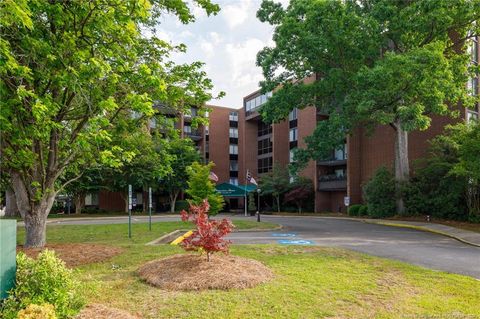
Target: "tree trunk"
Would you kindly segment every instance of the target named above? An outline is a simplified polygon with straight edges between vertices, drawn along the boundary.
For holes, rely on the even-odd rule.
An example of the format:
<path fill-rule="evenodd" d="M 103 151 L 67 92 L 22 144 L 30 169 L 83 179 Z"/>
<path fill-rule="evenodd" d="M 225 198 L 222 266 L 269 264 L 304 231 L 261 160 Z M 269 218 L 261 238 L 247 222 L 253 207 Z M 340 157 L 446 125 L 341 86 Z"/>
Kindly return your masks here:
<path fill-rule="evenodd" d="M 277 208 L 277 212 L 280 212 L 280 196 L 276 196 Z"/>
<path fill-rule="evenodd" d="M 15 172 L 11 172 L 12 187 L 15 194 L 16 201 L 20 214 L 24 220 L 26 232 L 26 238 L 24 246 L 27 248 L 34 247 L 43 247 L 46 242 L 46 223 L 47 217 L 53 205 L 56 194 L 54 191 L 46 191 L 39 200 L 35 200 L 28 195 L 36 192 L 27 188 L 32 186 L 26 184 L 19 173 Z"/>
<path fill-rule="evenodd" d="M 170 193 L 170 211 L 171 213 L 175 213 L 175 210 L 176 202 L 179 192 L 177 191 L 175 191 Z"/>
<path fill-rule="evenodd" d="M 10 218 L 15 218 L 18 216 L 20 216 L 16 201 L 16 199 L 14 191 L 9 187 L 6 189 L 5 196 L 6 203 L 5 212 L 5 217 Z"/>
<path fill-rule="evenodd" d="M 82 192 L 75 194 L 74 199 L 75 210 L 75 214 L 81 214 L 82 209 L 85 207 L 85 199 L 86 193 Z"/>
<path fill-rule="evenodd" d="M 401 192 L 402 184 L 408 181 L 410 176 L 409 164 L 408 147 L 408 132 L 403 129 L 400 120 L 397 120 L 394 125 L 396 135 L 395 138 L 395 171 L 396 191 L 397 195 L 396 200 L 396 213 L 400 215 L 405 212 L 405 206 L 403 196 Z"/>

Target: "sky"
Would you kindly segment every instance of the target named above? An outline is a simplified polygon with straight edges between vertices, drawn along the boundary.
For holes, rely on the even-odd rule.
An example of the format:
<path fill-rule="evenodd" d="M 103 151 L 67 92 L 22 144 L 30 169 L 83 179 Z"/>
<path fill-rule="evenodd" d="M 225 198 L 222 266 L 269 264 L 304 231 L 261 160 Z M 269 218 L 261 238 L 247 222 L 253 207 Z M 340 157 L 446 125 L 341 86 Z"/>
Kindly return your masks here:
<path fill-rule="evenodd" d="M 263 78 L 261 70 L 255 63 L 257 52 L 266 46 L 273 46 L 272 36 L 273 32 L 273 27 L 265 23 L 261 23 L 255 16 L 262 0 L 213 0 L 221 6 L 221 12 L 215 16 L 208 17 L 200 8 L 192 7 L 196 18 L 196 22 L 186 25 L 181 24 L 176 17 L 169 15 L 163 17 L 157 27 L 156 35 L 162 39 L 175 44 L 184 43 L 187 47 L 187 52 L 173 56 L 173 60 L 178 63 L 201 61 L 205 63 L 204 69 L 214 85 L 214 94 L 224 90 L 226 96 L 219 100 L 212 100 L 209 104 L 234 108 L 242 107 L 243 97 L 259 89 L 259 83 Z"/>

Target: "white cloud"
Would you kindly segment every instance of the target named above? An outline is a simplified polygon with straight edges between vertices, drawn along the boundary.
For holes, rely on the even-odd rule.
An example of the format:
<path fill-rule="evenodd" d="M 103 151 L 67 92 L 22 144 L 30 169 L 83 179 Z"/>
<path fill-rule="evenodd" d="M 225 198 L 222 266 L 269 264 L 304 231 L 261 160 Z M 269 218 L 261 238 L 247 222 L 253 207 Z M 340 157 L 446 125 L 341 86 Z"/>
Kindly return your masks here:
<path fill-rule="evenodd" d="M 250 0 L 240 0 L 233 4 L 225 5 L 222 9 L 221 14 L 224 18 L 225 21 L 230 29 L 233 29 L 242 24 L 249 18 L 249 14 L 251 14 L 251 6 L 252 4 Z"/>

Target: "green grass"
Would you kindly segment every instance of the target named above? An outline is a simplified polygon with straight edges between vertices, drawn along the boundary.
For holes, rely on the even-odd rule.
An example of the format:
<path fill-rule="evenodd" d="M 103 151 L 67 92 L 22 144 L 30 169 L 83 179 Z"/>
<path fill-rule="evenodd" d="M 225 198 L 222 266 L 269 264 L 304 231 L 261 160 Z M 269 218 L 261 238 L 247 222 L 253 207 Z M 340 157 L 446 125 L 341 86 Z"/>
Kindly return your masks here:
<path fill-rule="evenodd" d="M 169 222 L 152 222 L 152 232 L 148 228 L 148 223 L 132 223 L 132 239 L 128 238 L 128 224 L 88 225 L 47 225 L 47 243 L 74 243 L 91 242 L 109 244 L 107 243 L 122 244 L 141 244 L 151 241 L 177 229 L 193 229 L 193 224 L 189 222 L 175 221 Z M 233 221 L 236 230 L 273 229 L 279 226 L 278 224 L 243 220 Z M 18 227 L 17 244 L 23 244 L 25 232 L 23 227 Z"/>
<path fill-rule="evenodd" d="M 142 282 L 135 273 L 138 267 L 147 261 L 182 252 L 180 248 L 168 245 L 144 246 L 148 241 L 183 225 L 178 222 L 163 222 L 154 224 L 154 231 L 148 232 L 148 224 L 133 224 L 134 237 L 130 240 L 126 236 L 126 225 L 48 226 L 48 242 L 91 242 L 108 243 L 125 248 L 123 253 L 106 262 L 82 266 L 78 271 L 78 278 L 87 285 L 90 301 L 124 309 L 147 318 L 480 318 L 480 281 L 464 276 L 429 270 L 399 262 L 369 256 L 341 249 L 316 247 L 289 247 L 273 245 L 233 246 L 230 253 L 259 260 L 275 271 L 276 279 L 253 289 L 226 291 L 186 292 L 168 292 L 150 286 Z"/>

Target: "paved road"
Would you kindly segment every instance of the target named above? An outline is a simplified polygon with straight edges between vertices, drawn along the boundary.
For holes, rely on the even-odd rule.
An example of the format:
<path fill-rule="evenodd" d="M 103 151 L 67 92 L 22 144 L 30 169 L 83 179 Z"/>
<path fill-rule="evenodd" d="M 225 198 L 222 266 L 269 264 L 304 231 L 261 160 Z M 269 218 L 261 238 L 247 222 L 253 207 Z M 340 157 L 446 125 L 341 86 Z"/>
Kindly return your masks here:
<path fill-rule="evenodd" d="M 229 238 L 236 244 L 249 244 L 278 243 L 282 240 L 304 240 L 311 244 L 316 245 L 342 247 L 369 254 L 398 260 L 434 269 L 472 276 L 480 280 L 480 248 L 467 245 L 450 238 L 431 233 L 409 229 L 364 223 L 359 221 L 333 218 L 305 217 L 262 216 L 262 220 L 280 224 L 285 227 L 279 231 L 255 232 L 239 232 L 231 234 Z M 52 224 L 94 224 L 127 223 L 126 217 L 101 219 L 57 221 L 53 219 L 48 222 Z M 163 221 L 178 220 L 178 217 L 168 217 L 154 216 L 153 221 Z M 134 223 L 147 222 L 148 217 L 134 217 Z M 294 234 L 295 236 L 281 237 L 287 234 Z M 234 217 L 233 219 L 247 219 L 244 217 Z"/>

